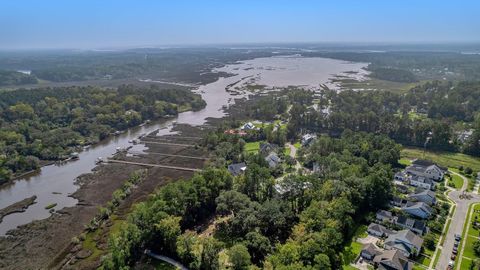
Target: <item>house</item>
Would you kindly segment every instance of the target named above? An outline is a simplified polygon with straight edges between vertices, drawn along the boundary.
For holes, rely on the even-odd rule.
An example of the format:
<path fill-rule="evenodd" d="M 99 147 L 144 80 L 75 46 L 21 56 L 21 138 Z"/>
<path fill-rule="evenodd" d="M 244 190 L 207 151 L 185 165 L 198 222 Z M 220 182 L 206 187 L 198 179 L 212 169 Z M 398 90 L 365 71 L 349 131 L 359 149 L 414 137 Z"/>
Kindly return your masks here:
<path fill-rule="evenodd" d="M 271 152 L 265 159 L 268 164 L 270 168 L 274 168 L 278 166 L 280 164 L 281 160 L 275 152 Z"/>
<path fill-rule="evenodd" d="M 417 192 L 413 194 L 408 195 L 408 199 L 409 198 L 413 201 L 423 202 L 429 205 L 429 206 L 437 204 L 436 203 L 436 201 L 435 192 L 426 189 L 424 190 L 417 190 Z"/>
<path fill-rule="evenodd" d="M 372 223 L 368 226 L 367 231 L 367 233 L 374 236 L 384 238 L 382 237 L 386 237 L 392 233 L 392 231 L 388 230 L 385 226 L 374 223 Z"/>
<path fill-rule="evenodd" d="M 241 130 L 252 130 L 256 129 L 255 125 L 253 123 L 249 122 L 245 124 L 241 127 Z"/>
<path fill-rule="evenodd" d="M 406 257 L 412 256 L 418 256 L 420 252 L 423 243 L 423 239 L 411 231 L 409 230 L 402 230 L 395 233 L 390 234 L 384 243 L 384 249 L 389 250 L 398 250 L 402 252 Z"/>
<path fill-rule="evenodd" d="M 457 134 L 457 139 L 459 142 L 463 144 L 467 142 L 473 134 L 474 129 L 468 129 L 470 130 L 465 130 L 458 133 Z"/>
<path fill-rule="evenodd" d="M 430 178 L 427 178 L 423 176 L 415 175 L 411 177 L 410 181 L 410 185 L 415 187 L 419 187 L 424 189 L 433 190 L 435 189 L 435 185 L 434 181 Z"/>
<path fill-rule="evenodd" d="M 425 222 L 418 220 L 406 217 L 407 216 L 399 216 L 394 218 L 394 224 L 404 229 L 408 229 L 420 235 L 422 235 L 426 233 L 428 229 L 425 223 Z"/>
<path fill-rule="evenodd" d="M 316 139 L 316 135 L 312 134 L 306 134 L 302 136 L 301 141 L 302 146 L 306 146 L 308 145 Z"/>
<path fill-rule="evenodd" d="M 393 218 L 392 212 L 384 210 L 379 210 L 376 214 L 376 219 L 381 222 L 391 222 Z"/>
<path fill-rule="evenodd" d="M 243 162 L 241 163 L 232 164 L 228 165 L 228 170 L 233 176 L 237 176 L 244 173 L 247 167 L 245 163 Z"/>
<path fill-rule="evenodd" d="M 382 270 L 412 270 L 413 265 L 408 259 L 401 251 L 395 250 L 387 250 L 376 256 L 373 261 L 377 269 Z"/>
<path fill-rule="evenodd" d="M 412 163 L 412 165 L 408 166 L 404 171 L 413 176 L 419 176 L 437 181 L 443 180 L 444 172 L 440 167 L 435 164 L 430 165 L 426 166 L 426 165 L 431 163 L 432 162 L 421 160 L 417 160 Z"/>
<path fill-rule="evenodd" d="M 261 142 L 259 148 L 259 152 L 262 156 L 266 156 L 270 154 L 272 152 L 276 152 L 278 150 L 278 146 L 274 144 L 271 144 L 267 142 Z"/>
<path fill-rule="evenodd" d="M 396 173 L 395 172 L 394 179 L 394 180 L 404 182 L 408 180 L 409 179 L 409 175 L 404 171 L 400 171 Z"/>
<path fill-rule="evenodd" d="M 390 202 L 391 205 L 393 206 L 402 207 L 407 204 L 407 200 L 396 196 L 394 196 Z"/>
<path fill-rule="evenodd" d="M 371 261 L 375 258 L 375 256 L 379 255 L 383 252 L 373 244 L 371 243 L 368 244 L 364 245 L 361 251 L 360 255 L 363 259 Z"/>
<path fill-rule="evenodd" d="M 402 211 L 413 216 L 423 219 L 425 219 L 429 218 L 432 214 L 432 210 L 426 203 L 422 202 L 408 202 L 406 206 L 402 207 Z"/>
<path fill-rule="evenodd" d="M 404 185 L 400 184 L 396 184 L 395 187 L 395 189 L 399 192 L 404 194 L 408 193 L 408 187 Z"/>

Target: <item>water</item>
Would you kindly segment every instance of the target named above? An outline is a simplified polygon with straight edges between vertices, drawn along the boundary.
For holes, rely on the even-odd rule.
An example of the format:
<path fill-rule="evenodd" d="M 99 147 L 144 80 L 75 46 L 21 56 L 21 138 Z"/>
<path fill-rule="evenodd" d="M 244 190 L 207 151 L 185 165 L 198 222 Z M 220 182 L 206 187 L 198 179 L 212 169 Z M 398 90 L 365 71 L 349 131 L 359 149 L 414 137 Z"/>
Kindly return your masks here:
<path fill-rule="evenodd" d="M 201 94 L 207 105 L 204 109 L 196 112 L 188 112 L 180 113 L 176 118 L 130 129 L 128 132 L 102 142 L 80 153 L 79 160 L 68 162 L 62 165 L 51 165 L 43 167 L 37 175 L 18 180 L 10 185 L 0 189 L 0 209 L 33 195 L 37 196 L 36 204 L 31 205 L 25 212 L 12 214 L 5 217 L 0 225 L 0 235 L 4 235 L 9 230 L 35 220 L 47 218 L 51 215 L 44 207 L 52 203 L 57 203 L 55 210 L 76 205 L 77 200 L 68 196 L 79 189 L 74 180 L 82 174 L 91 172 L 95 165 L 95 160 L 99 157 L 109 157 L 115 153 L 117 147 L 127 147 L 131 145 L 128 141 L 136 138 L 140 135 L 159 129 L 159 135 L 172 134 L 171 130 L 175 122 L 193 125 L 203 125 L 208 117 L 218 118 L 224 115 L 222 106 L 234 103 L 233 98 L 243 97 L 237 94 L 233 95 L 226 91 L 227 86 L 236 83 L 234 87 L 253 83 L 277 87 L 293 85 L 301 85 L 310 88 L 318 88 L 320 84 L 331 84 L 330 80 L 335 75 L 353 76 L 362 80 L 365 73 L 363 69 L 368 64 L 362 63 L 352 63 L 330 59 L 320 58 L 278 57 L 270 58 L 259 58 L 225 66 L 214 71 L 231 73 L 236 75 L 226 78 L 220 78 L 215 82 L 200 86 L 194 91 Z M 142 145 L 135 145 L 133 150 L 141 150 Z M 357 73 L 348 72 L 353 71 Z"/>

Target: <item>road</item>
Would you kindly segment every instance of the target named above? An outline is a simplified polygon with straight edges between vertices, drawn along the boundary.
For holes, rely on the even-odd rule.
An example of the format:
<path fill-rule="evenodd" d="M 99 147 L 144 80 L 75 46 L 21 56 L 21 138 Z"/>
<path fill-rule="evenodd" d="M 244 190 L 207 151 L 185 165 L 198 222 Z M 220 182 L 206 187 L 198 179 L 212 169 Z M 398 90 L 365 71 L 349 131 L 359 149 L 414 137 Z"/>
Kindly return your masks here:
<path fill-rule="evenodd" d="M 472 197 L 469 199 L 461 199 L 460 197 L 467 188 L 468 184 L 468 179 L 462 175 L 454 172 L 450 172 L 451 174 L 455 174 L 463 178 L 463 187 L 459 190 L 453 190 L 449 193 L 448 197 L 456 204 L 455 212 L 452 218 L 451 224 L 448 231 L 445 236 L 446 238 L 440 254 L 440 258 L 437 265 L 434 269 L 441 270 L 447 269 L 450 259 L 454 245 L 454 235 L 457 234 L 462 235 L 463 227 L 467 219 L 469 205 L 476 202 L 480 202 L 480 196 L 475 193 L 468 193 Z M 461 262 L 461 251 L 463 248 L 463 244 L 462 248 L 459 253 L 459 260 L 457 260 L 457 267 Z M 462 240 L 462 244 L 465 242 Z"/>

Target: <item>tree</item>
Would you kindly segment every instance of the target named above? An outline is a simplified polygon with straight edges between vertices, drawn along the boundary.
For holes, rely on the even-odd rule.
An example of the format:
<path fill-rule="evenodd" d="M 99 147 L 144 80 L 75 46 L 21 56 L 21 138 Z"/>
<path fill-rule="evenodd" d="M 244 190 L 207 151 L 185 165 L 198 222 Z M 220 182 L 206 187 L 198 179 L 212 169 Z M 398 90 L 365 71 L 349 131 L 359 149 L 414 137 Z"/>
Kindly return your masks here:
<path fill-rule="evenodd" d="M 245 244 L 251 256 L 251 260 L 256 264 L 260 264 L 263 260 L 267 254 L 269 254 L 272 250 L 271 244 L 269 239 L 261 234 L 257 232 L 249 232 L 245 237 Z"/>
<path fill-rule="evenodd" d="M 203 248 L 201 256 L 201 269 L 210 270 L 215 270 L 219 269 L 219 266 L 218 255 L 222 248 L 223 247 L 223 243 L 211 237 L 210 237 L 203 239 L 202 244 Z"/>
<path fill-rule="evenodd" d="M 433 234 L 427 234 L 424 238 L 424 244 L 426 248 L 430 250 L 434 250 L 435 248 L 435 236 L 434 238 Z"/>
<path fill-rule="evenodd" d="M 331 266 L 330 261 L 328 256 L 324 254 L 319 254 L 315 256 L 314 261 L 315 264 L 314 265 L 315 269 L 322 270 L 327 270 L 331 269 Z"/>
<path fill-rule="evenodd" d="M 480 240 L 476 240 L 473 244 L 474 253 L 478 256 L 480 256 Z"/>
<path fill-rule="evenodd" d="M 250 261 L 251 258 L 247 248 L 242 244 L 236 244 L 229 249 L 228 253 L 229 259 L 232 264 L 233 269 L 240 270 L 245 269 L 249 266 L 251 262 Z"/>

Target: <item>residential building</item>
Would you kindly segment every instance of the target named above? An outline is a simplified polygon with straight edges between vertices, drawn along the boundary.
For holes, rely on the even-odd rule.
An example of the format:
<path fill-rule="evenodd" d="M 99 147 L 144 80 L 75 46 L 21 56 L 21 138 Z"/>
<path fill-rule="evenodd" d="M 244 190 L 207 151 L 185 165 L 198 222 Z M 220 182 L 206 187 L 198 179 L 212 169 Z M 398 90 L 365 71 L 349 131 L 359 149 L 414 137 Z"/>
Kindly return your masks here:
<path fill-rule="evenodd" d="M 444 171 L 438 166 L 434 164 L 432 165 L 426 166 L 428 161 L 419 160 L 419 161 L 412 163 L 412 165 L 408 166 L 405 170 L 407 173 L 413 176 L 419 176 L 437 181 L 438 181 L 442 180 L 444 175 Z"/>
<path fill-rule="evenodd" d="M 435 182 L 430 178 L 425 177 L 423 176 L 415 175 L 411 177 L 409 182 L 411 186 L 417 187 L 430 190 L 434 190 L 435 188 Z"/>
<path fill-rule="evenodd" d="M 384 210 L 379 210 L 376 214 L 376 219 L 381 222 L 391 222 L 393 218 L 392 212 Z"/>
<path fill-rule="evenodd" d="M 228 165 L 228 170 L 233 176 L 237 176 L 244 173 L 247 168 L 246 164 L 243 162 L 241 163 L 232 164 Z"/>
<path fill-rule="evenodd" d="M 409 230 L 402 230 L 395 233 L 390 234 L 384 243 L 384 248 L 387 250 L 398 250 L 402 252 L 406 257 L 414 256 L 418 256 L 420 252 L 423 243 L 423 239 L 411 231 Z"/>
<path fill-rule="evenodd" d="M 428 227 L 426 226 L 425 222 L 407 217 L 405 216 L 399 216 L 394 218 L 394 224 L 404 229 L 408 229 L 420 235 L 424 234 L 428 231 Z"/>
<path fill-rule="evenodd" d="M 306 134 L 302 136 L 301 141 L 302 146 L 306 146 L 308 145 L 316 139 L 316 135 L 312 134 Z"/>
<path fill-rule="evenodd" d="M 249 122 L 245 124 L 240 128 L 243 130 L 252 130 L 256 129 L 256 128 L 254 124 L 250 122 Z"/>
<path fill-rule="evenodd" d="M 382 251 L 373 244 L 371 243 L 364 245 L 361 251 L 360 255 L 363 259 L 371 261 L 375 258 L 375 256 L 382 254 Z"/>
<path fill-rule="evenodd" d="M 407 200 L 400 197 L 394 196 L 390 202 L 391 205 L 394 206 L 398 207 L 402 207 L 406 205 L 408 201 Z"/>
<path fill-rule="evenodd" d="M 432 209 L 426 203 L 422 202 L 407 202 L 407 206 L 402 207 L 402 211 L 412 216 L 419 217 L 417 218 L 425 219 L 429 218 L 432 214 Z"/>
<path fill-rule="evenodd" d="M 408 199 L 409 198 L 414 201 L 424 202 L 430 206 L 436 204 L 436 199 L 435 192 L 432 191 L 427 189 L 419 189 L 421 190 L 417 190 L 416 193 L 408 195 Z"/>
<path fill-rule="evenodd" d="M 368 226 L 367 231 L 367 233 L 374 236 L 384 238 L 382 237 L 386 237 L 392 233 L 392 231 L 391 231 L 385 227 L 385 226 L 374 223 L 372 223 Z"/>
<path fill-rule="evenodd" d="M 262 156 L 266 156 L 270 154 L 272 152 L 276 152 L 278 150 L 278 146 L 274 144 L 271 144 L 267 142 L 261 142 L 259 148 L 259 152 Z"/>
<path fill-rule="evenodd" d="M 265 159 L 268 164 L 270 168 L 274 168 L 278 166 L 280 164 L 281 160 L 275 152 L 271 152 Z"/>
<path fill-rule="evenodd" d="M 408 259 L 401 251 L 395 250 L 387 250 L 374 257 L 373 261 L 377 269 L 382 270 L 412 270 L 413 265 Z"/>

